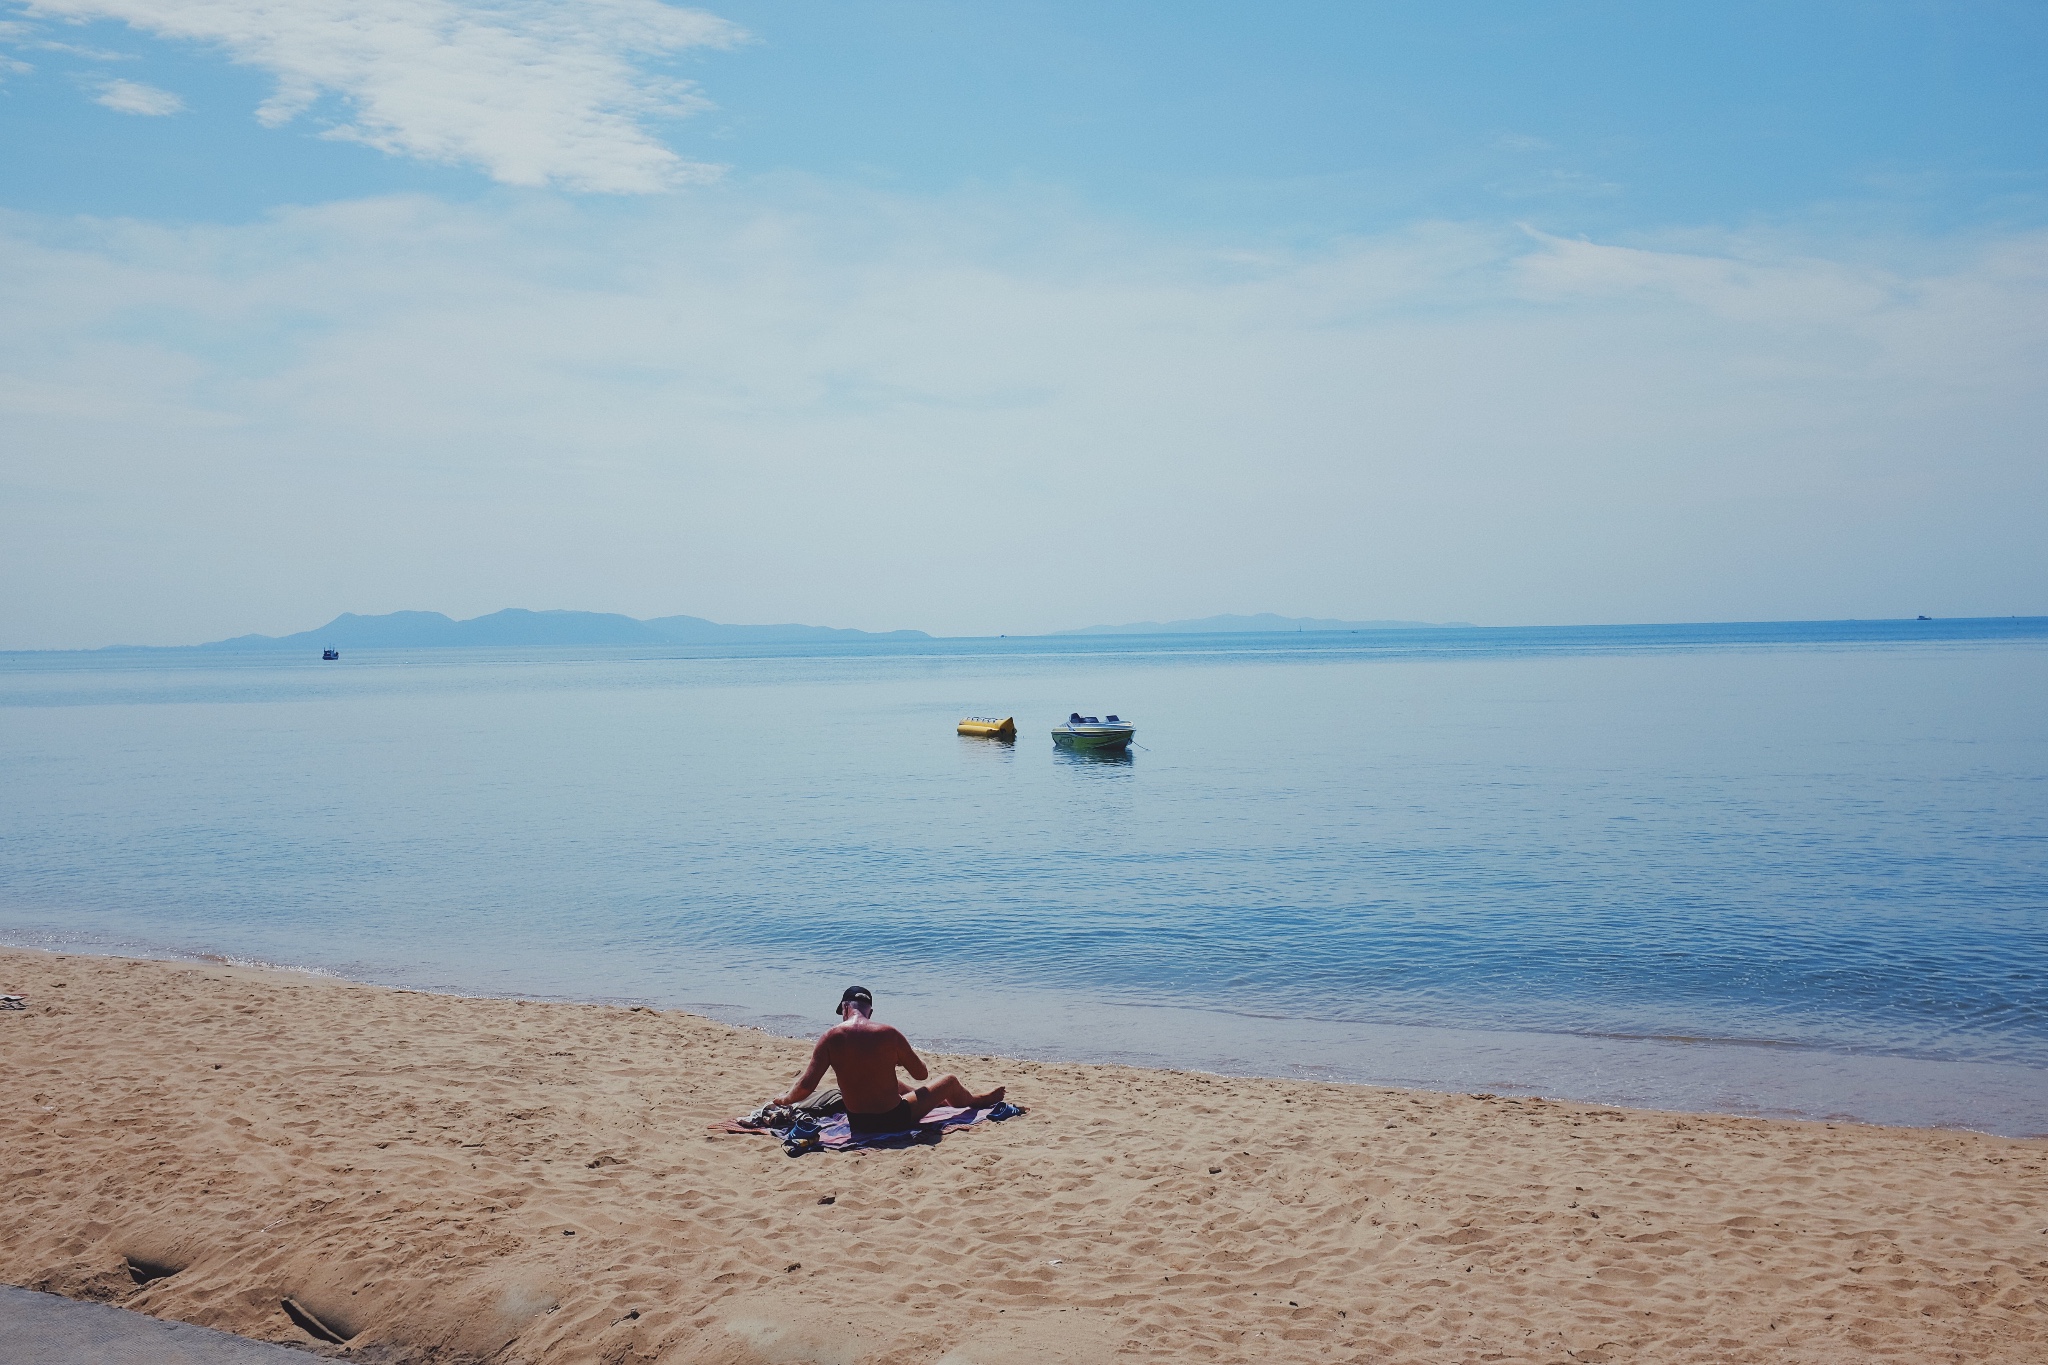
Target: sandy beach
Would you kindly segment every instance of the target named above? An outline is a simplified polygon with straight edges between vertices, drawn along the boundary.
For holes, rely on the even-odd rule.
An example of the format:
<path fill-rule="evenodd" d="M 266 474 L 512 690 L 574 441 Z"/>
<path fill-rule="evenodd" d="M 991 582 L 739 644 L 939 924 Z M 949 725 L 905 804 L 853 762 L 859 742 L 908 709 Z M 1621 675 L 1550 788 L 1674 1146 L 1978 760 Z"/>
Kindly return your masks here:
<path fill-rule="evenodd" d="M 933 1057 L 974 1084 L 1005 1083 L 1029 1114 L 910 1150 L 788 1157 L 770 1140 L 707 1131 L 787 1083 L 806 1045 L 669 1011 L 435 996 L 241 967 L 0 951 L 0 989 L 27 997 L 0 1025 L 10 1102 L 0 1113 L 0 1280 L 366 1361 L 619 1362 L 1404 1361 L 2038 1361 L 2048 1357 L 2048 1143 L 1955 1132 L 1772 1121 L 979 1057 Z M 349 1340 L 322 1346 L 284 1306 L 286 1298 Z"/>

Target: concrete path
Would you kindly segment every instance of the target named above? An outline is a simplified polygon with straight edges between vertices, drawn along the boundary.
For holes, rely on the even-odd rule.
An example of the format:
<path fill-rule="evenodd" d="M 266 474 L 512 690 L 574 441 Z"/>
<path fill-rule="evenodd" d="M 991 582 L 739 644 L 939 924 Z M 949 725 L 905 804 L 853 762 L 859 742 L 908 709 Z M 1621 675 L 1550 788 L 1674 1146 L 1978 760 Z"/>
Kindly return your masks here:
<path fill-rule="evenodd" d="M 0 1284 L 0 1361 L 8 1365 L 312 1365 L 318 1355 L 226 1334 L 189 1324 L 169 1322 L 112 1306 L 83 1302 Z"/>

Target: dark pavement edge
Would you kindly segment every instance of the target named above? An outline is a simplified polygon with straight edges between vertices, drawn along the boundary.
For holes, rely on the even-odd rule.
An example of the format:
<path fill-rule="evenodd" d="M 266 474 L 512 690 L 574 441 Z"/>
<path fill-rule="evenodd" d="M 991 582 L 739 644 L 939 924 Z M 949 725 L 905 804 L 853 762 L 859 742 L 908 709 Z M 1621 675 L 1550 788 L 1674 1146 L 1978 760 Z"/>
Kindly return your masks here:
<path fill-rule="evenodd" d="M 186 1323 L 168 1321 L 109 1305 L 79 1301 L 8 1285 L 0 1285 L 0 1361 L 8 1365 L 310 1365 L 323 1357 L 315 1353 L 251 1340 Z"/>

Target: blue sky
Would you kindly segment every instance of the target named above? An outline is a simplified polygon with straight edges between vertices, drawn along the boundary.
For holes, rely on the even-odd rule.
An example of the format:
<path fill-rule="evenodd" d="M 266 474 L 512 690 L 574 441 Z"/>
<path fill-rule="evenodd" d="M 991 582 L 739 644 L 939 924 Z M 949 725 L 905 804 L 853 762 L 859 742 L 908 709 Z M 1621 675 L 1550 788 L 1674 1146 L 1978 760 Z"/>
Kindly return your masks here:
<path fill-rule="evenodd" d="M 307 626 L 337 611 L 553 606 L 987 633 L 1232 611 L 1511 622 L 1962 614 L 2048 611 L 2048 553 L 2039 548 L 2048 306 L 2048 10 L 2036 4 L 1414 5 L 743 4 L 688 11 L 650 1 L 49 0 L 0 8 L 0 533 L 0 648 L 174 641 Z"/>
<path fill-rule="evenodd" d="M 793 171 L 922 194 L 1017 181 L 1063 192 L 1103 211 L 1170 225 L 1291 233 L 1375 231 L 1418 217 L 1530 216 L 1563 233 L 1739 224 L 1855 206 L 1897 224 L 1936 228 L 2037 222 L 2048 207 L 2048 11 L 2036 4 L 1464 5 L 1452 7 L 1345 4 L 1010 5 L 737 4 L 716 10 L 746 31 L 731 49 L 683 52 L 659 68 L 699 83 L 718 107 L 653 127 L 685 156 L 728 164 L 739 178 Z M 15 43 L 34 68 L 7 82 L 8 205 L 32 210 L 234 220 L 292 203 L 412 190 L 475 197 L 489 179 L 317 139 L 325 109 L 298 126 L 266 130 L 251 117 L 275 79 L 204 44 L 164 41 L 116 21 L 34 25 L 40 37 L 123 57 L 105 62 Z M 98 81 L 146 78 L 187 104 L 179 118 L 134 117 L 90 104 Z"/>

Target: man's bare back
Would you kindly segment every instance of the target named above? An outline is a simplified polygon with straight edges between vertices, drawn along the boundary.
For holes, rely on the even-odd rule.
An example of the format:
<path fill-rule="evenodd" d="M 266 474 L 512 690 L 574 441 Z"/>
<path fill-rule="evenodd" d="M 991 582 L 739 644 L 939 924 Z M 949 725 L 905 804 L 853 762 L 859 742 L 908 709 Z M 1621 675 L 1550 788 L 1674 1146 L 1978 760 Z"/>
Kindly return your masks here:
<path fill-rule="evenodd" d="M 814 1093 L 829 1068 L 833 1073 L 848 1111 L 850 1125 L 856 1130 L 886 1131 L 916 1125 L 930 1110 L 944 1106 L 974 1108 L 998 1103 L 1006 1093 L 1004 1086 L 981 1094 L 972 1093 L 953 1074 L 930 1080 L 928 1068 L 898 1028 L 872 1020 L 873 998 L 864 988 L 851 987 L 844 994 L 839 1008 L 843 1021 L 820 1036 L 807 1066 L 788 1092 L 773 1102 L 791 1106 Z M 898 1079 L 898 1067 L 916 1081 L 929 1083 L 913 1086 Z"/>

